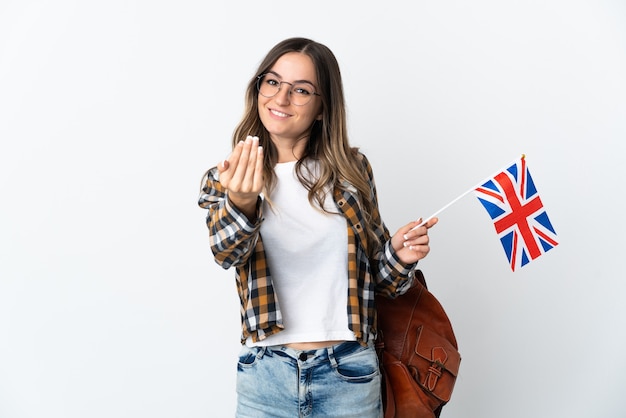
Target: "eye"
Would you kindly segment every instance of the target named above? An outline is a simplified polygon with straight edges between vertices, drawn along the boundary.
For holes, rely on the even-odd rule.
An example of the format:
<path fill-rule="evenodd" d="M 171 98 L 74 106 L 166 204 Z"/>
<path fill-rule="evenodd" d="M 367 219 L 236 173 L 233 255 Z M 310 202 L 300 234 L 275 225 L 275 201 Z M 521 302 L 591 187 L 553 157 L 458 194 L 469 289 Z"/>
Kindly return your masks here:
<path fill-rule="evenodd" d="M 272 86 L 279 86 L 280 82 L 277 80 L 268 76 L 267 75 L 264 79 L 264 83 L 265 83 Z"/>
<path fill-rule="evenodd" d="M 294 86 L 292 90 L 293 93 L 301 96 L 308 96 L 312 94 L 313 94 L 313 89 L 311 86 L 304 84 L 298 84 Z"/>

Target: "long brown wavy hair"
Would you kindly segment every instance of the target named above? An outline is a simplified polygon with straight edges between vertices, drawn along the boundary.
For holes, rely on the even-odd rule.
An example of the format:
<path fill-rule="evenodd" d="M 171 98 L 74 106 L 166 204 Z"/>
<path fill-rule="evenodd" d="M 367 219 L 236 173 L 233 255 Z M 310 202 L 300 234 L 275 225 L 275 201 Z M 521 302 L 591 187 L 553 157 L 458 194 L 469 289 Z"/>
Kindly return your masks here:
<path fill-rule="evenodd" d="M 357 189 L 366 224 L 365 228 L 368 233 L 368 249 L 373 252 L 379 245 L 374 231 L 376 226 L 372 224 L 375 203 L 370 199 L 370 185 L 363 164 L 357 156 L 358 149 L 350 147 L 347 129 L 347 120 L 341 72 L 336 58 L 330 49 L 324 45 L 306 38 L 296 37 L 281 41 L 272 48 L 261 62 L 256 72 L 249 82 L 246 91 L 244 116 L 233 132 L 232 147 L 249 135 L 258 136 L 260 145 L 264 148 L 264 195 L 269 198 L 276 181 L 273 167 L 277 164 L 278 153 L 259 117 L 258 104 L 257 77 L 267 72 L 281 56 L 292 51 L 308 55 L 314 63 L 322 106 L 322 119 L 314 121 L 310 129 L 310 134 L 303 156 L 296 162 L 296 173 L 301 183 L 307 188 L 309 201 L 315 207 L 322 208 L 328 186 L 343 188 L 341 182 L 345 180 Z M 319 177 L 315 179 L 305 175 L 306 165 L 302 164 L 307 158 L 319 161 Z"/>

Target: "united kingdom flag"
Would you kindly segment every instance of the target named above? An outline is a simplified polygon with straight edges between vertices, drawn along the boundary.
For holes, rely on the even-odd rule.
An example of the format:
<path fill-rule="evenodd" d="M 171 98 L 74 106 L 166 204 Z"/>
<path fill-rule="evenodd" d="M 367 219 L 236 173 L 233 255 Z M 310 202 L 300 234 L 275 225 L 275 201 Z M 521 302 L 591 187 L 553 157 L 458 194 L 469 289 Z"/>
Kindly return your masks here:
<path fill-rule="evenodd" d="M 512 270 L 523 266 L 558 245 L 556 238 L 556 233 L 548 217 L 526 164 L 526 160 L 523 155 L 519 160 L 503 171 L 494 176 L 473 191 L 476 196 L 485 208 L 493 221 L 495 229 L 500 239 Z"/>

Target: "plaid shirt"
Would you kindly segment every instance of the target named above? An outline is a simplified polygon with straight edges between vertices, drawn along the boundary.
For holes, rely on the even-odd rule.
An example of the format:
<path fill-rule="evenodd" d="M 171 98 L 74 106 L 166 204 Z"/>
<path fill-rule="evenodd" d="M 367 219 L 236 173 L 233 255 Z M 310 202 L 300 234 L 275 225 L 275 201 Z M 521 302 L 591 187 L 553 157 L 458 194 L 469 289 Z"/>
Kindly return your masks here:
<path fill-rule="evenodd" d="M 262 238 L 259 232 L 263 217 L 261 196 L 257 204 L 257 221 L 253 223 L 239 210 L 231 204 L 226 194 L 226 190 L 220 183 L 217 167 L 210 169 L 205 177 L 198 203 L 200 207 L 208 209 L 206 220 L 210 235 L 210 244 L 216 262 L 225 269 L 235 266 L 236 272 L 236 282 L 241 305 L 240 309 L 242 325 L 242 343 L 250 336 L 254 342 L 284 329 L 281 313 L 267 263 Z M 340 187 L 334 187 L 333 198 L 339 210 L 347 220 L 348 250 L 348 294 L 347 305 L 348 325 L 358 341 L 366 343 L 371 335 L 376 335 L 376 313 L 374 305 L 374 293 L 378 292 L 392 298 L 407 291 L 413 280 L 416 263 L 407 266 L 399 260 L 391 245 L 389 231 L 380 220 L 376 190 L 371 166 L 365 156 L 359 153 L 370 184 L 370 196 L 375 208 L 372 214 L 375 225 L 382 225 L 375 231 L 380 243 L 372 258 L 368 257 L 366 233 L 363 228 L 364 222 L 356 188 L 344 181 Z"/>

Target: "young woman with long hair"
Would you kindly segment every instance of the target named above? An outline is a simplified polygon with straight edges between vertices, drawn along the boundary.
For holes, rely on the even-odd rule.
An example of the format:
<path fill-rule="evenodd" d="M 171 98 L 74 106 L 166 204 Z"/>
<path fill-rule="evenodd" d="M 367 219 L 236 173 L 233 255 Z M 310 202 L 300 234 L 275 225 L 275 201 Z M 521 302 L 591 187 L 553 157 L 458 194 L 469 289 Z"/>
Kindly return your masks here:
<path fill-rule="evenodd" d="M 438 222 L 436 218 L 417 228 L 421 220 L 410 222 L 391 235 L 381 219 L 372 169 L 366 157 L 349 142 L 341 73 L 336 58 L 327 46 L 306 38 L 290 38 L 276 44 L 264 58 L 247 86 L 244 116 L 234 131 L 231 155 L 204 174 L 198 205 L 209 210 L 206 219 L 215 261 L 224 268 L 234 268 L 241 308 L 242 344 L 237 370 L 237 417 L 379 417 L 382 413 L 380 372 L 373 342 L 376 335 L 375 292 L 391 297 L 404 293 L 411 286 L 417 262 L 429 253 L 428 229 Z"/>

